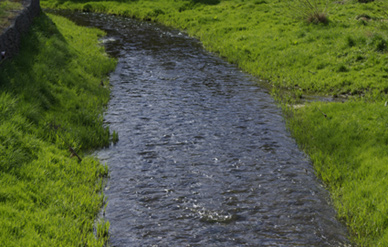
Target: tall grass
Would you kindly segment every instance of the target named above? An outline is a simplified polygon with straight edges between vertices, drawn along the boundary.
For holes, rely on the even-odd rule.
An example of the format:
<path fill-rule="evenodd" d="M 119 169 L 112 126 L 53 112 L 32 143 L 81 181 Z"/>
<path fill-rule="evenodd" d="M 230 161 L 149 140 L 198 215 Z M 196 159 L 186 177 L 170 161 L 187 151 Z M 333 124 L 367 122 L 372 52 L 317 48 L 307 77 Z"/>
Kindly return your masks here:
<path fill-rule="evenodd" d="M 104 200 L 102 190 L 103 179 L 107 174 L 107 168 L 91 157 L 84 155 L 87 150 L 109 144 L 109 130 L 102 125 L 102 111 L 109 98 L 109 90 L 101 85 L 101 79 L 107 85 L 107 73 L 114 68 L 116 62 L 106 56 L 102 47 L 97 44 L 98 37 L 105 34 L 99 30 L 78 27 L 64 18 L 43 14 L 36 19 L 28 36 L 23 39 L 19 55 L 12 60 L 5 61 L 0 68 L 0 234 L 0 246 L 104 246 L 108 236 L 100 231 L 107 231 L 104 221 L 98 222 L 99 236 L 94 236 L 95 220 Z M 75 150 L 82 160 L 70 157 L 69 147 Z"/>
<path fill-rule="evenodd" d="M 328 0 L 290 0 L 289 3 L 290 12 L 295 18 L 300 19 L 309 23 L 319 24 L 320 23 L 326 24 L 329 22 L 328 15 L 328 9 L 330 1 Z"/>

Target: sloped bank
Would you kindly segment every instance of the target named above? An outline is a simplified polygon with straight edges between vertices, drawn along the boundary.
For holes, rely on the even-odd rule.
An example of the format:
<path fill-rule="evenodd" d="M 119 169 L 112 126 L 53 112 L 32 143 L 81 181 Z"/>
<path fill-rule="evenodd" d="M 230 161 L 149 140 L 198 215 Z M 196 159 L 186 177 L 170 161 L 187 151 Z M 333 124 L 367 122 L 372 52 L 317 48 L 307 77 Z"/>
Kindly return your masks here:
<path fill-rule="evenodd" d="M 107 75 L 115 66 L 115 61 L 104 53 L 104 48 L 98 44 L 98 38 L 104 35 L 101 30 L 79 27 L 66 19 L 43 13 L 36 17 L 30 31 L 21 38 L 20 51 L 11 59 L 4 60 L 0 69 L 0 246 L 102 246 L 106 245 L 108 223 L 95 220 L 103 205 L 102 180 L 107 174 L 107 168 L 92 157 L 85 154 L 89 150 L 109 145 L 110 141 L 109 129 L 104 127 L 102 117 L 103 109 L 109 99 L 109 91 Z M 80 158 L 72 157 L 76 153 Z"/>
<path fill-rule="evenodd" d="M 40 4 L 40 0 L 24 0 L 23 3 L 24 7 L 23 9 L 12 22 L 11 26 L 2 32 L 0 36 L 0 66 L 2 60 L 13 57 L 20 49 L 20 45 L 22 36 L 29 30 L 35 17 L 38 16 L 41 11 Z"/>

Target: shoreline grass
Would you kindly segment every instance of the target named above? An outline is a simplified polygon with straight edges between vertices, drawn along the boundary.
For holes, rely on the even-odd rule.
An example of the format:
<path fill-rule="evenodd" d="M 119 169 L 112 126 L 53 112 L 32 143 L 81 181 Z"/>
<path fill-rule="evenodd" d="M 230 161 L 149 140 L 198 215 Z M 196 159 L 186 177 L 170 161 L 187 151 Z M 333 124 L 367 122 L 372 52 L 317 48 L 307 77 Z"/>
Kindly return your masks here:
<path fill-rule="evenodd" d="M 362 2 L 357 0 L 330 1 L 326 12 L 328 21 L 316 24 L 295 18 L 287 1 L 267 0 L 184 0 L 124 1 L 42 0 L 42 7 L 47 8 L 59 8 L 83 11 L 102 12 L 158 22 L 186 31 L 190 35 L 199 38 L 207 49 L 216 53 L 250 73 L 268 81 L 274 86 L 275 95 L 283 105 L 290 129 L 300 146 L 311 158 L 317 174 L 325 183 L 330 191 L 339 217 L 349 228 L 352 240 L 359 246 L 388 246 L 388 203 L 385 193 L 388 189 L 387 172 L 387 157 L 388 144 L 387 123 L 388 63 L 388 27 L 387 2 L 380 0 Z M 352 97 L 344 102 L 305 102 L 303 107 L 294 109 L 285 105 L 295 103 L 299 98 L 308 93 L 315 93 L 337 97 Z M 281 89 L 291 90 L 291 97 L 280 94 Z"/>
<path fill-rule="evenodd" d="M 0 219 L 0 246 L 104 246 L 107 240 L 107 222 L 95 221 L 105 199 L 102 191 L 103 179 L 108 175 L 107 167 L 99 163 L 97 159 L 84 155 L 88 150 L 108 145 L 110 141 L 109 129 L 103 127 L 102 115 L 104 107 L 109 99 L 109 88 L 100 86 L 102 80 L 107 86 L 108 74 L 115 66 L 115 61 L 105 55 L 103 47 L 98 45 L 98 37 L 105 35 L 101 30 L 79 27 L 64 18 L 43 13 L 35 19 L 30 31 L 22 40 L 21 50 L 16 57 L 3 63 L 0 68 Z M 83 161 L 71 156 L 70 147 L 81 157 Z M 93 235 L 96 227 L 98 236 Z"/>
<path fill-rule="evenodd" d="M 287 2 L 272 0 L 243 0 L 221 1 L 217 4 L 201 4 L 191 0 L 175 1 L 169 0 L 147 1 L 68 1 L 42 0 L 42 7 L 47 8 L 54 8 L 93 12 L 101 12 L 132 17 L 140 19 L 160 22 L 166 25 L 185 30 L 189 34 L 200 39 L 208 50 L 215 52 L 250 73 L 264 79 L 268 80 L 277 87 L 292 89 L 297 88 L 305 92 L 313 92 L 331 95 L 357 95 L 375 91 L 388 93 L 388 86 L 385 82 L 387 78 L 385 65 L 387 61 L 385 54 L 388 50 L 388 17 L 384 1 L 379 0 L 366 4 L 360 4 L 356 1 L 346 0 L 342 2 L 330 1 L 328 9 L 329 24 L 314 25 L 295 19 Z"/>
<path fill-rule="evenodd" d="M 289 126 L 300 145 L 308 154 L 314 165 L 317 174 L 329 187 L 334 205 L 337 210 L 339 219 L 346 223 L 356 244 L 360 246 L 387 246 L 388 202 L 385 195 L 388 189 L 387 175 L 388 153 L 388 135 L 386 128 L 388 121 L 388 109 L 383 102 L 361 102 L 357 100 L 344 103 L 326 103 L 316 102 L 296 110 L 286 110 L 292 117 L 288 122 Z"/>

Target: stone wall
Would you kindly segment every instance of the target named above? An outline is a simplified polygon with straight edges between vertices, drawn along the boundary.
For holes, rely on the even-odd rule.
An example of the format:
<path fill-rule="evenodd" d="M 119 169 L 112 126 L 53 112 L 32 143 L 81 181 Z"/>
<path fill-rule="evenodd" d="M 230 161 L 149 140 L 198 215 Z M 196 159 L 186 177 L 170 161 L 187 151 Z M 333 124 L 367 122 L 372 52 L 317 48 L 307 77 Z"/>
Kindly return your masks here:
<path fill-rule="evenodd" d="M 34 18 L 41 12 L 40 4 L 40 0 L 24 0 L 23 3 L 24 7 L 23 9 L 12 22 L 12 23 L 0 36 L 0 66 L 4 59 L 10 58 L 18 53 L 20 47 L 20 43 L 22 35 L 26 33 L 29 29 L 32 23 Z"/>

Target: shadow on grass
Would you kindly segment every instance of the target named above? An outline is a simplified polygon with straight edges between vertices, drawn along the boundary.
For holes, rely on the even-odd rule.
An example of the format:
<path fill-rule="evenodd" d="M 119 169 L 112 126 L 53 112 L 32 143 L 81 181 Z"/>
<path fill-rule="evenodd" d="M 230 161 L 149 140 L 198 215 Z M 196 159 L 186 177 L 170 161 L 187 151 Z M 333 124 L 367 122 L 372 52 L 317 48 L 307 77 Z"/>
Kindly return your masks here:
<path fill-rule="evenodd" d="M 219 4 L 221 0 L 184 0 L 181 2 L 188 2 L 192 4 L 200 4 L 211 5 L 215 5 Z M 67 2 L 77 3 L 81 3 L 98 2 L 107 2 L 107 0 L 67 0 L 57 0 L 56 2 L 61 5 Z M 139 0 L 114 0 L 110 2 L 128 3 L 132 2 L 136 2 Z"/>
<path fill-rule="evenodd" d="M 199 3 L 207 5 L 216 5 L 220 3 L 220 0 L 191 0 L 191 2 L 195 3 L 193 4 Z"/>
<path fill-rule="evenodd" d="M 49 72 L 51 69 L 64 67 L 71 57 L 71 52 L 67 49 L 67 45 L 62 45 L 67 42 L 50 18 L 46 14 L 42 13 L 35 19 L 32 28 L 22 39 L 19 54 L 10 60 L 4 62 L 0 68 L 0 90 L 9 92 L 16 95 L 22 95 L 24 99 L 47 109 L 56 102 L 55 98 L 50 89 L 47 82 L 55 82 L 56 79 L 54 74 Z"/>
<path fill-rule="evenodd" d="M 21 47 L 19 54 L 1 64 L 0 69 L 0 109 L 1 129 L 6 128 L 8 133 L 0 132 L 0 147 L 5 147 L 0 154 L 7 161 L 4 165 L 0 163 L 0 171 L 5 172 L 12 169 L 15 174 L 22 164 L 30 162 L 36 158 L 36 144 L 32 144 L 25 137 L 31 133 L 41 121 L 45 111 L 60 103 L 59 102 L 51 85 L 57 82 L 57 78 L 50 74 L 49 70 L 55 66 L 65 66 L 66 61 L 70 55 L 65 39 L 59 31 L 56 26 L 48 16 L 43 13 L 34 20 L 33 25 L 28 33 L 22 38 Z M 51 67 L 47 67 L 48 63 Z"/>

